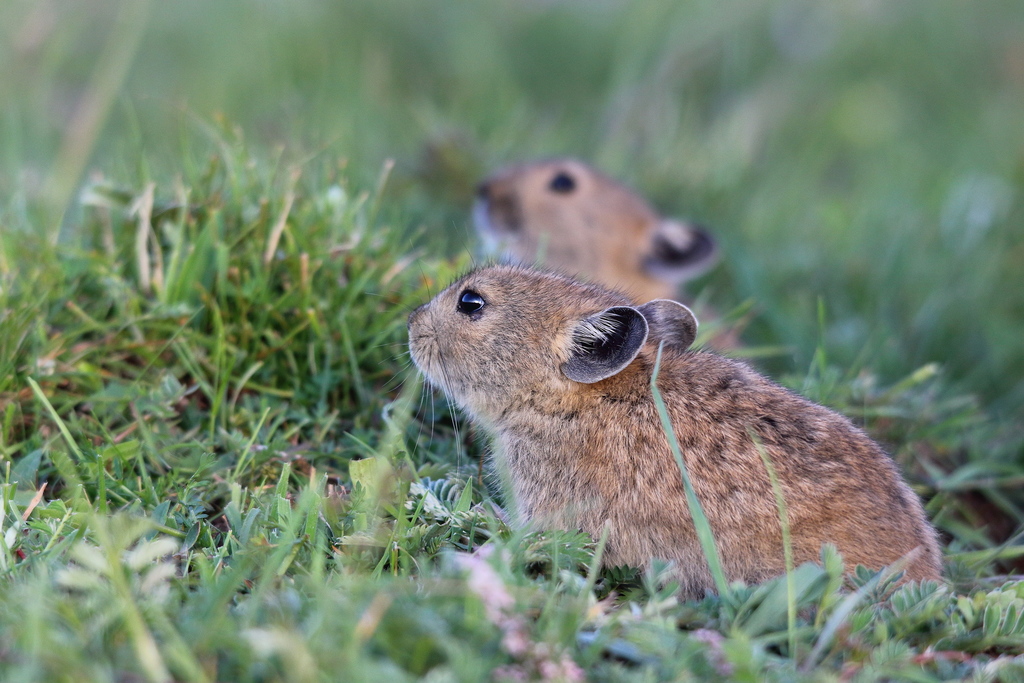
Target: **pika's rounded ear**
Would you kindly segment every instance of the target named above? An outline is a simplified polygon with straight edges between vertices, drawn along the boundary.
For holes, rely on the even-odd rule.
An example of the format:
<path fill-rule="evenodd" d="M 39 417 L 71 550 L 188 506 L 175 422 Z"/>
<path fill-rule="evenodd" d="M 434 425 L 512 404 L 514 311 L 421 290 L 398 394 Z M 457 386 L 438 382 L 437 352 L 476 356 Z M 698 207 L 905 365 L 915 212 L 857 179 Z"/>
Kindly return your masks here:
<path fill-rule="evenodd" d="M 615 375 L 630 364 L 644 346 L 648 335 L 648 322 L 637 309 L 626 306 L 616 306 L 604 310 L 580 321 L 573 330 L 571 358 L 561 365 L 562 374 L 573 381 L 591 384 Z"/>
<path fill-rule="evenodd" d="M 674 348 L 680 351 L 688 349 L 696 338 L 698 322 L 692 311 L 681 303 L 667 299 L 655 299 L 641 306 L 637 309 L 644 317 L 648 323 L 650 336 L 653 342 L 664 342 L 666 347 Z"/>
<path fill-rule="evenodd" d="M 653 236 L 650 250 L 644 261 L 644 268 L 650 275 L 673 284 L 678 284 L 695 278 L 707 271 L 717 262 L 719 255 L 718 244 L 708 231 L 699 225 L 670 219 L 662 219 L 657 227 Z"/>

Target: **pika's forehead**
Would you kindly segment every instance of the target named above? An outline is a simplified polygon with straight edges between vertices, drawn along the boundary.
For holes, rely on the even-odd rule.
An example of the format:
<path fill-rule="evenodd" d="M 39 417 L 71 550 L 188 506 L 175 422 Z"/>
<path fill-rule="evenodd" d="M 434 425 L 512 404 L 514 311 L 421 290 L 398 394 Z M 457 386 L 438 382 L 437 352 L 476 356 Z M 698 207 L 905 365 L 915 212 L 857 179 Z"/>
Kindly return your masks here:
<path fill-rule="evenodd" d="M 494 178 L 512 182 L 519 181 L 527 181 L 539 178 L 546 180 L 548 176 L 558 172 L 567 172 L 573 174 L 578 179 L 586 177 L 592 177 L 596 175 L 596 171 L 585 163 L 577 159 L 566 157 L 560 158 L 545 159 L 512 165 L 500 170 L 495 174 Z"/>
<path fill-rule="evenodd" d="M 483 267 L 469 273 L 455 282 L 445 290 L 446 294 L 457 296 L 467 289 L 474 291 L 497 304 L 507 304 L 540 305 L 547 308 L 560 308 L 572 311 L 583 310 L 595 310 L 618 305 L 630 305 L 630 300 L 622 294 L 596 285 L 585 283 L 559 273 L 514 265 L 494 265 Z"/>

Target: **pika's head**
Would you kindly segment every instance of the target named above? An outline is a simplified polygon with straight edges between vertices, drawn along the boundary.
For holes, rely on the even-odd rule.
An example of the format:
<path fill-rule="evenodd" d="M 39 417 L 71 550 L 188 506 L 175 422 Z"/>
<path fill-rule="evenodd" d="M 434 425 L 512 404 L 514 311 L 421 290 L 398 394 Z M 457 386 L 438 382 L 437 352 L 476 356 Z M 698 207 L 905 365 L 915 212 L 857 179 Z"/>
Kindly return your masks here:
<path fill-rule="evenodd" d="M 660 296 L 672 296 L 677 285 L 703 274 L 718 260 L 717 243 L 705 229 L 691 223 L 661 218 L 643 198 L 624 186 L 576 159 L 556 159 L 511 166 L 498 171 L 478 186 L 473 218 L 479 233 L 490 249 L 500 251 L 510 261 L 523 264 L 541 264 L 583 276 L 598 283 L 632 292 L 638 301 Z"/>
<path fill-rule="evenodd" d="M 641 306 L 632 306 L 626 296 L 556 274 L 515 266 L 485 266 L 463 277 L 411 314 L 408 321 L 411 357 L 430 382 L 476 417 L 488 421 L 496 421 L 509 406 L 560 400 L 598 382 L 613 381 L 634 362 L 646 345 L 663 343 L 673 350 L 686 350 L 696 337 L 697 322 L 690 309 L 672 300 L 655 300 Z"/>

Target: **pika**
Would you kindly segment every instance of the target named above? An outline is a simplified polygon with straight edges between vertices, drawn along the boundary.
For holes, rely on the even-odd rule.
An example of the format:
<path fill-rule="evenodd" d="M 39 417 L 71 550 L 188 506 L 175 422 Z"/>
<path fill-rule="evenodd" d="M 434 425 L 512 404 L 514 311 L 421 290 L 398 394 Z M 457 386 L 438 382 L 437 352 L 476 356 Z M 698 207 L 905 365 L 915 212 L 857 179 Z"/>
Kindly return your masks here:
<path fill-rule="evenodd" d="M 919 501 L 884 450 L 842 415 L 809 401 L 763 377 L 743 363 L 691 347 L 698 323 L 687 306 L 661 298 L 635 307 L 626 296 L 561 275 L 513 265 L 493 265 L 469 273 L 410 314 L 408 323 L 411 357 L 428 380 L 493 435 L 499 473 L 506 470 L 515 500 L 514 520 L 544 528 L 579 529 L 599 538 L 607 524 L 606 565 L 648 566 L 653 557 L 672 561 L 684 595 L 695 598 L 715 589 L 685 499 L 681 478 L 649 387 L 659 348 L 662 354 L 657 386 L 664 400 L 691 479 L 711 525 L 726 576 L 731 581 L 759 582 L 785 572 L 781 524 L 775 496 L 761 453 L 771 459 L 787 506 L 794 562 L 818 561 L 822 543 L 835 543 L 850 567 L 860 563 L 875 570 L 907 555 L 906 580 L 941 579 L 941 556 L 936 536 Z"/>
<path fill-rule="evenodd" d="M 708 231 L 696 225 L 662 217 L 638 194 L 577 159 L 562 158 L 514 165 L 499 170 L 479 185 L 473 212 L 475 227 L 490 251 L 501 251 L 506 260 L 525 265 L 537 264 L 571 273 L 600 284 L 626 291 L 639 303 L 657 298 L 676 298 L 680 285 L 703 274 L 719 260 L 718 244 Z"/>

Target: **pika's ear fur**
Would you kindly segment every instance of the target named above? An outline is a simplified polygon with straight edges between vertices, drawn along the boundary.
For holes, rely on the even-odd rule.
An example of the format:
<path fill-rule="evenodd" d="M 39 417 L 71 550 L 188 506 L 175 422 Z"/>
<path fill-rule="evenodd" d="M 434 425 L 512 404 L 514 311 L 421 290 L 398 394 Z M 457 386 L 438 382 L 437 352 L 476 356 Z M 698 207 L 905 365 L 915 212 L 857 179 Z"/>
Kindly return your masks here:
<path fill-rule="evenodd" d="M 637 309 L 626 306 L 613 306 L 593 315 L 579 322 L 573 330 L 572 355 L 561 367 L 562 373 L 571 380 L 582 383 L 592 384 L 617 374 L 633 361 L 645 344 L 648 334 L 648 322 Z"/>
<path fill-rule="evenodd" d="M 663 342 L 667 348 L 673 348 L 679 351 L 684 351 L 692 345 L 696 337 L 698 322 L 692 311 L 684 305 L 673 300 L 665 299 L 655 299 L 641 306 L 637 309 L 647 321 L 651 338 L 655 342 Z"/>
<path fill-rule="evenodd" d="M 678 284 L 696 277 L 708 270 L 717 262 L 719 255 L 718 244 L 708 231 L 697 225 L 670 219 L 661 219 L 653 235 L 650 250 L 644 261 L 644 267 L 648 274 L 674 284 Z"/>

